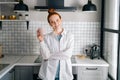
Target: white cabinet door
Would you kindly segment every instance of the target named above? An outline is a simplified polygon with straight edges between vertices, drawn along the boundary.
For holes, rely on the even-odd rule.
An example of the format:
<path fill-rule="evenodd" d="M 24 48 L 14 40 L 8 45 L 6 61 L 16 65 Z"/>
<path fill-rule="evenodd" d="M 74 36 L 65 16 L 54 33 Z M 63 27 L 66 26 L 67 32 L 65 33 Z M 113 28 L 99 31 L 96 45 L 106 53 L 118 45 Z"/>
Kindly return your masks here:
<path fill-rule="evenodd" d="M 107 80 L 107 73 L 108 71 L 106 67 L 102 67 L 96 66 L 98 67 L 94 66 L 88 66 L 90 67 L 86 66 L 82 67 L 81 66 L 77 68 L 78 70 L 77 69 L 78 73 L 77 71 L 78 76 L 77 79 L 80 80 Z"/>
<path fill-rule="evenodd" d="M 84 71 L 83 69 L 82 73 L 83 77 L 82 75 L 82 80 L 102 80 L 102 71 L 98 70 L 86 70 Z"/>

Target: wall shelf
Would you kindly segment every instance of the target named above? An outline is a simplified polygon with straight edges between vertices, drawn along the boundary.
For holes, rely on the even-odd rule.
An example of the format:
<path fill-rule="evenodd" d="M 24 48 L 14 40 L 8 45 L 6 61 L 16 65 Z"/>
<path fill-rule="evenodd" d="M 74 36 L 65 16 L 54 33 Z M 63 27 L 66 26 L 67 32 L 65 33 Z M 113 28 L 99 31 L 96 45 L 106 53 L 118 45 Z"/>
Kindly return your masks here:
<path fill-rule="evenodd" d="M 27 20 L 16 20 L 18 19 L 14 20 L 4 19 L 6 20 L 0 20 L 1 21 L 9 21 L 7 22 L 16 21 L 21 21 L 19 22 L 29 21 Z"/>
<path fill-rule="evenodd" d="M 14 22 L 12 21 L 16 22 L 14 21 L 19 22 L 26 22 L 27 24 L 27 31 L 29 28 L 29 21 L 27 20 L 0 20 L 0 30 L 2 30 L 2 22 L 5 22 L 3 21 L 8 22 Z"/>
<path fill-rule="evenodd" d="M 3 21 L 8 22 L 14 22 L 12 21 L 16 22 L 14 21 L 19 22 L 26 22 L 27 24 L 27 31 L 29 27 L 29 21 L 27 20 L 19 20 L 15 19 L 17 20 L 4 19 L 5 20 L 0 20 L 0 30 L 2 30 L 2 22 L 5 22 Z M 6 5 L 13 4 L 11 5 L 15 4 L 18 4 L 20 2 L 16 1 L 0 1 L 0 6 L 1 4 L 5 5 L 8 4 Z M 22 13 L 24 12 L 19 12 Z"/>
<path fill-rule="evenodd" d="M 0 4 L 18 4 L 20 2 L 0 2 Z"/>

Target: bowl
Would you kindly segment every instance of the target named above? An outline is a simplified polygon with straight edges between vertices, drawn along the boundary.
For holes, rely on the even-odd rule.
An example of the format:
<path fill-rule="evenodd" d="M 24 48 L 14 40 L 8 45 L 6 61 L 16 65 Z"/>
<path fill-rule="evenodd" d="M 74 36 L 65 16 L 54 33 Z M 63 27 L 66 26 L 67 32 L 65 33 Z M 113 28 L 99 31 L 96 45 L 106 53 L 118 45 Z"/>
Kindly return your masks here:
<path fill-rule="evenodd" d="M 0 15 L 0 19 L 2 20 L 6 19 L 6 16 L 4 15 Z"/>
<path fill-rule="evenodd" d="M 10 15 L 9 18 L 11 20 L 15 20 L 16 19 L 16 15 Z"/>

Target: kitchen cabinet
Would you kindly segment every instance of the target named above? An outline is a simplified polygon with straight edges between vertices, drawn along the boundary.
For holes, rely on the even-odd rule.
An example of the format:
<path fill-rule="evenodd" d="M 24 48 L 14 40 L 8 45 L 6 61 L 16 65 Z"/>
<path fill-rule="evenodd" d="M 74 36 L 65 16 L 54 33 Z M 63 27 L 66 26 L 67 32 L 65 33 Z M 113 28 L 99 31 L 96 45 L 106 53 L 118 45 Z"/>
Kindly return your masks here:
<path fill-rule="evenodd" d="M 77 80 L 107 80 L 108 73 L 108 69 L 109 65 L 107 62 L 102 59 L 96 59 L 98 58 L 94 59 L 92 59 L 85 57 L 87 58 L 82 59 L 80 58 L 76 58 L 76 63 L 78 64 L 77 67 Z"/>
<path fill-rule="evenodd" d="M 38 75 L 40 67 L 41 66 L 34 66 L 33 69 L 33 80 L 43 80 L 39 78 Z M 73 70 L 73 78 L 74 76 L 73 80 L 77 80 L 77 75 L 76 72 L 75 74 Z M 76 69 L 75 65 L 74 67 L 71 68 L 76 71 L 75 69 Z"/>
<path fill-rule="evenodd" d="M 33 69 L 33 80 L 43 80 L 39 78 L 38 75 L 40 67 L 41 66 L 34 66 Z"/>
<path fill-rule="evenodd" d="M 7 74 L 3 76 L 0 80 L 14 80 L 14 69 L 13 69 L 11 70 L 7 73 Z"/>
<path fill-rule="evenodd" d="M 107 71 L 108 73 L 107 67 L 93 66 L 86 66 L 82 67 L 78 67 L 78 80 L 107 80 Z"/>
<path fill-rule="evenodd" d="M 37 61 L 38 62 L 34 62 L 37 60 L 35 59 L 39 59 L 38 56 L 15 56 L 5 55 L 5 57 L 1 59 L 2 63 L 15 63 L 13 64 L 12 64 L 8 67 L 9 68 L 0 73 L 0 76 L 0 80 L 42 80 L 40 79 L 39 79 L 38 75 L 41 64 L 41 63 Z M 105 61 L 102 59 L 93 59 L 87 58 L 87 57 L 83 59 L 83 58 L 81 59 L 75 56 L 71 59 L 72 61 L 72 70 L 74 77 L 74 79 L 72 80 L 107 80 L 108 70 L 109 64 Z M 9 70 L 9 73 L 6 73 L 6 71 L 7 71 Z M 3 74 L 5 75 L 1 75 L 1 74 Z"/>
<path fill-rule="evenodd" d="M 33 67 L 31 66 L 16 66 L 15 69 L 15 80 L 33 80 Z"/>

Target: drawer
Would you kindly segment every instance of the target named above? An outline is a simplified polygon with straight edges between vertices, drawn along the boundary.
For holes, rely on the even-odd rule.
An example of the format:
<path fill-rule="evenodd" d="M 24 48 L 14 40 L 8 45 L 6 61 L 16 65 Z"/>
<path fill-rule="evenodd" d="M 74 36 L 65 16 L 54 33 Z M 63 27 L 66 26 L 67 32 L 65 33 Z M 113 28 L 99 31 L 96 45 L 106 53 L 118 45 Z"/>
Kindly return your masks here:
<path fill-rule="evenodd" d="M 78 76 L 78 80 L 107 80 L 108 68 L 107 67 L 99 66 L 81 66 L 76 69 L 78 69 L 77 72 Z"/>

